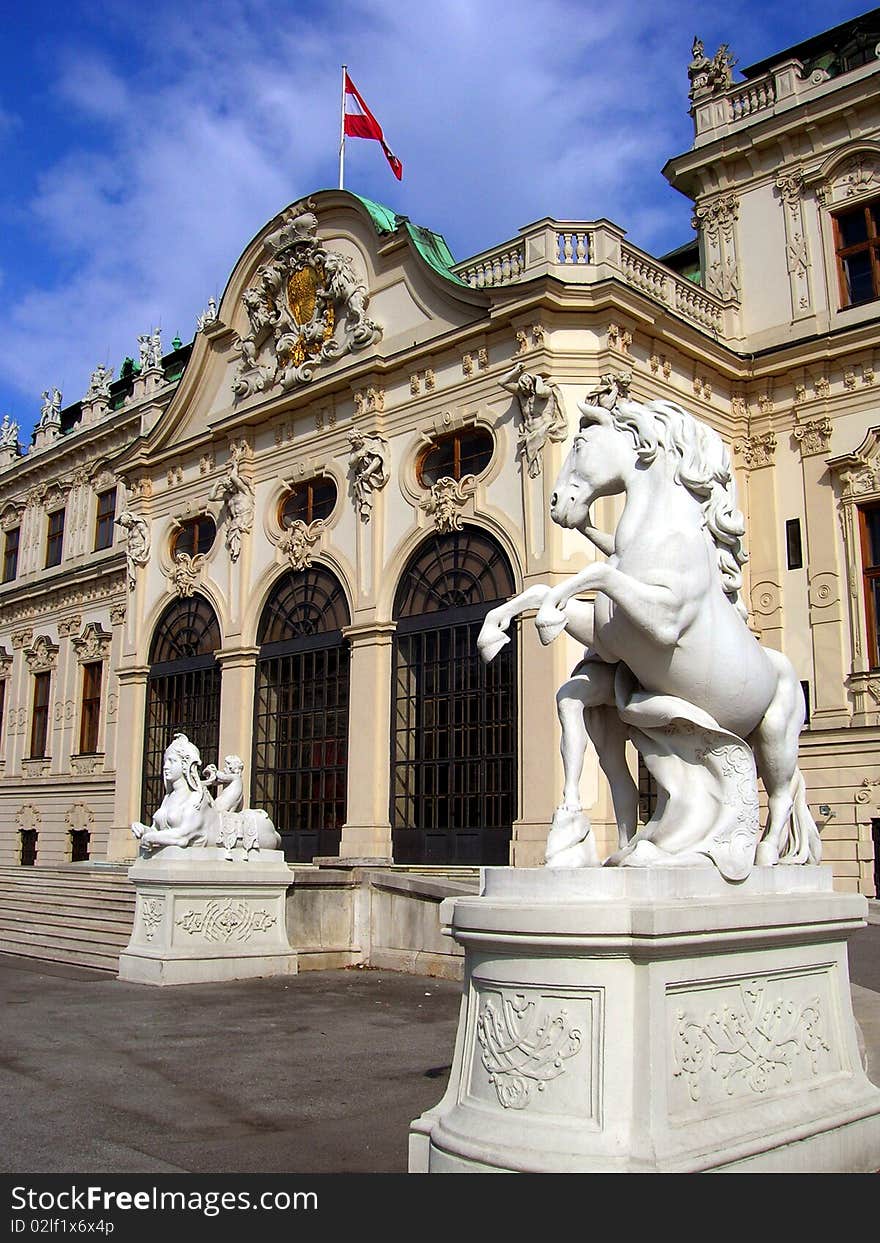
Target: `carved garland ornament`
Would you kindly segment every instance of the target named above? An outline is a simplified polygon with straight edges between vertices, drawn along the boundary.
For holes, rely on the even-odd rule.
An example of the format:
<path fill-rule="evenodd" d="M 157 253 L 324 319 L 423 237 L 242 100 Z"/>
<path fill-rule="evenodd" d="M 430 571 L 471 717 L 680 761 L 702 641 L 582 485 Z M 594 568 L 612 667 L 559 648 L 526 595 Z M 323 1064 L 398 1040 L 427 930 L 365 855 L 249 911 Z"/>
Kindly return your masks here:
<path fill-rule="evenodd" d="M 740 985 L 738 1003 L 724 1005 L 701 1016 L 692 1015 L 681 1009 L 676 1013 L 676 1028 L 673 1039 L 674 1077 L 685 1077 L 691 1100 L 696 1103 L 700 1099 L 704 1080 L 720 1079 L 728 1096 L 758 1094 L 792 1083 L 795 1059 L 804 1059 L 813 1077 L 817 1074 L 819 1054 L 830 1050 L 822 1032 L 822 1016 L 819 998 L 815 997 L 803 1004 L 769 993 L 766 980 Z"/>
<path fill-rule="evenodd" d="M 553 1018 L 546 1008 L 539 1012 L 534 1001 L 527 1001 L 524 994 L 502 996 L 500 1011 L 493 1000 L 486 1000 L 475 1025 L 477 1039 L 483 1050 L 481 1060 L 502 1108 L 524 1109 L 530 1102 L 532 1084 L 542 1093 L 547 1083 L 561 1076 L 566 1071 L 566 1062 L 578 1053 L 582 1044 L 582 1033 L 570 1025 L 566 1009 L 561 1009 Z"/>
<path fill-rule="evenodd" d="M 327 250 L 317 237 L 318 222 L 311 201 L 297 204 L 286 213 L 283 225 L 266 239 L 265 246 L 272 257 L 258 269 L 254 283 L 241 295 L 251 328 L 237 343 L 241 359 L 232 387 L 236 397 L 243 398 L 277 385 L 286 390 L 311 382 L 316 367 L 372 345 L 381 337 L 381 327 L 367 315 L 368 299 L 366 288 L 355 272 L 351 260 L 339 252 Z"/>
<path fill-rule="evenodd" d="M 267 931 L 276 921 L 276 916 L 265 909 L 259 910 L 250 906 L 244 900 L 229 898 L 210 900 L 203 911 L 190 910 L 184 913 L 175 923 L 192 936 L 201 934 L 205 940 L 219 942 L 248 941 L 253 933 Z"/>

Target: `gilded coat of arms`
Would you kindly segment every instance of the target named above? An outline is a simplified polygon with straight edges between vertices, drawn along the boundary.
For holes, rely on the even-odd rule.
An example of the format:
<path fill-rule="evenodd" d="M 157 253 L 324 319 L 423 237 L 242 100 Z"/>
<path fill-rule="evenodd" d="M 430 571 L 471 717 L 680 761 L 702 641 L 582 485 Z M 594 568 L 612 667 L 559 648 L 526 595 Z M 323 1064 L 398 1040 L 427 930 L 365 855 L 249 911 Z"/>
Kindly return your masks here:
<path fill-rule="evenodd" d="M 369 346 L 381 337 L 381 328 L 366 314 L 369 301 L 365 285 L 359 280 L 349 257 L 325 248 L 317 237 L 318 220 L 309 203 L 291 207 L 282 226 L 267 238 L 265 244 L 272 257 L 258 270 L 255 283 L 245 290 L 243 297 L 251 328 L 239 341 L 240 363 L 232 388 L 237 397 L 244 397 L 279 384 L 286 390 L 311 381 L 316 366 Z"/>

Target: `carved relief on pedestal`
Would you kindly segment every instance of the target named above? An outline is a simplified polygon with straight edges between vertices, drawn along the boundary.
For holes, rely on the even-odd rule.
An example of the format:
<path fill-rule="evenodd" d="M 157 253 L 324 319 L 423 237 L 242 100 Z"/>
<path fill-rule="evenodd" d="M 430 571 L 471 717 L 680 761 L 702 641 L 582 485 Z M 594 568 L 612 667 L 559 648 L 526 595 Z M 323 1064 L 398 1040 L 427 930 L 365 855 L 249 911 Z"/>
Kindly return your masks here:
<path fill-rule="evenodd" d="M 165 903 L 165 895 L 155 897 L 140 897 L 139 910 L 146 940 L 151 941 L 164 917 Z"/>
<path fill-rule="evenodd" d="M 429 496 L 420 502 L 420 507 L 429 517 L 433 517 L 436 530 L 441 533 L 449 533 L 464 529 L 461 510 L 474 491 L 474 476 L 469 474 L 457 482 L 452 477 L 443 477 L 431 486 Z"/>
<path fill-rule="evenodd" d="M 581 1050 L 583 1039 L 582 1031 L 571 1021 L 567 1007 L 553 999 L 528 999 L 525 994 L 506 991 L 483 999 L 476 1025 L 476 1038 L 483 1051 L 480 1058 L 502 1109 L 526 1109 L 534 1099 L 532 1092 L 543 1093 L 547 1084 L 565 1074 L 569 1063 Z"/>
<path fill-rule="evenodd" d="M 256 908 L 243 899 L 229 897 L 224 899 L 210 899 L 202 910 L 192 909 L 184 912 L 175 920 L 176 925 L 192 936 L 211 942 L 242 942 L 250 940 L 253 934 L 269 930 L 277 921 L 276 915 L 265 909 Z"/>
<path fill-rule="evenodd" d="M 727 982 L 713 989 L 673 992 L 669 997 L 671 1033 L 671 1080 L 685 1086 L 690 1104 L 719 1108 L 729 1099 L 751 1099 L 792 1089 L 792 1085 L 804 1085 L 840 1066 L 839 1056 L 832 1053 L 829 1018 L 824 993 L 828 980 L 805 976 L 798 978 L 769 978 Z M 688 1102 L 678 1090 L 670 1093 L 671 1113 L 688 1112 Z M 822 991 L 810 992 L 819 984 L 824 985 Z"/>
<path fill-rule="evenodd" d="M 310 382 L 316 367 L 372 345 L 381 338 L 382 328 L 367 315 L 369 300 L 364 282 L 357 276 L 351 258 L 326 248 L 317 237 L 318 220 L 309 202 L 295 204 L 285 215 L 284 224 L 266 239 L 265 248 L 271 257 L 258 269 L 254 282 L 242 295 L 251 328 L 237 343 L 241 359 L 233 385 L 233 392 L 240 399 L 278 384 L 285 390 Z"/>

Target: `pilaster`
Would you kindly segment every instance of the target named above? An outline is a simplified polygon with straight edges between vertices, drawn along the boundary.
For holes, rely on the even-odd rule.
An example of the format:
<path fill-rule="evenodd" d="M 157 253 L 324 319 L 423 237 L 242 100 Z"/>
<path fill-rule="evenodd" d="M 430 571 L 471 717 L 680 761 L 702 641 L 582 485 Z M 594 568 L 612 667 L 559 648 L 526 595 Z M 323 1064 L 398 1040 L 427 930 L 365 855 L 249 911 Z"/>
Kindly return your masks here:
<path fill-rule="evenodd" d="M 396 626 L 391 621 L 349 626 L 343 632 L 351 646 L 347 806 L 347 814 L 340 845 L 340 857 L 359 857 L 392 858 L 391 826 L 389 817 L 390 795 L 391 680 L 393 639 Z"/>

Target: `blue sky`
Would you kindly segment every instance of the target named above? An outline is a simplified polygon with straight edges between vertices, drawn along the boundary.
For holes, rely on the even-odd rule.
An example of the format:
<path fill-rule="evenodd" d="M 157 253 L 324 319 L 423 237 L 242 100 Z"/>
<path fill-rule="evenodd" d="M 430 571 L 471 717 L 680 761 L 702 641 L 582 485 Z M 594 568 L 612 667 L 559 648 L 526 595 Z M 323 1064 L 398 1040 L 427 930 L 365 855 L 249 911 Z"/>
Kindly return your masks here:
<path fill-rule="evenodd" d="M 797 6 L 745 0 L 725 4 L 594 0 L 358 0 L 275 0 L 274 4 L 226 0 L 91 0 L 87 3 L 0 0 L 4 50 L 0 95 L 0 412 L 10 412 L 26 438 L 39 413 L 41 391 L 54 384 L 63 389 L 65 405 L 81 397 L 98 362 L 118 367 L 126 354 L 137 355 L 137 335 L 160 323 L 167 349 L 175 333 L 187 342 L 209 295 L 219 295 L 242 249 L 268 218 L 309 191 L 337 184 L 340 67 L 343 61 L 404 165 L 404 180 L 395 181 L 376 143 L 350 139 L 346 148 L 346 186 L 443 233 L 458 259 L 512 237 L 519 227 L 546 214 L 561 219 L 612 218 L 639 245 L 657 255 L 691 238 L 689 205 L 659 175 L 663 162 L 691 145 L 686 69 L 694 33 L 702 38 L 710 55 L 724 41 L 744 66 L 868 10 L 863 2 L 803 0 Z"/>

